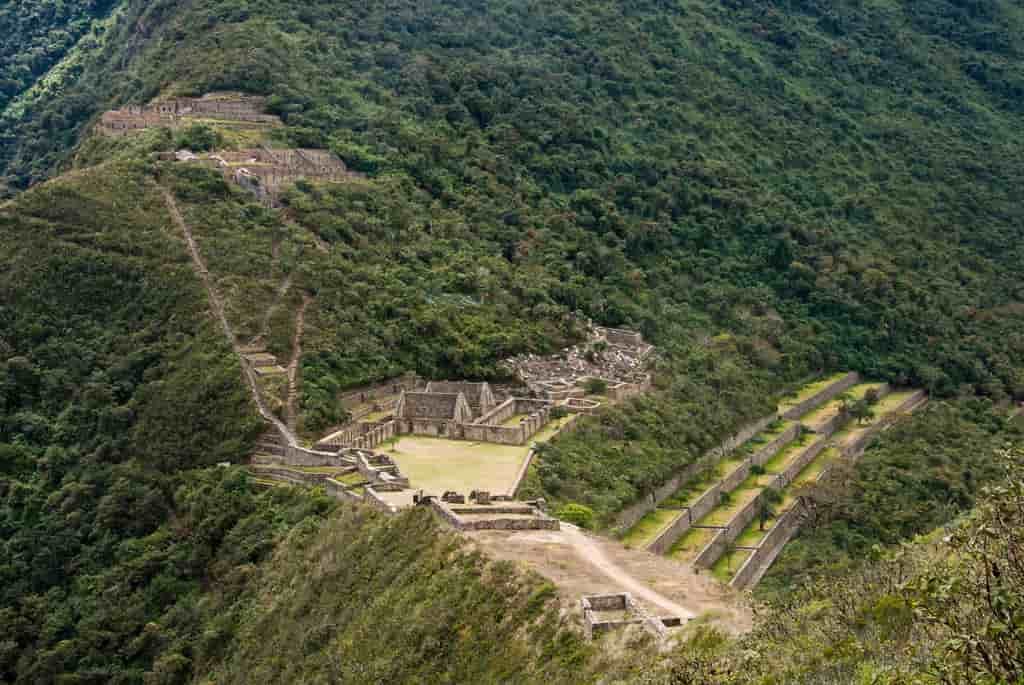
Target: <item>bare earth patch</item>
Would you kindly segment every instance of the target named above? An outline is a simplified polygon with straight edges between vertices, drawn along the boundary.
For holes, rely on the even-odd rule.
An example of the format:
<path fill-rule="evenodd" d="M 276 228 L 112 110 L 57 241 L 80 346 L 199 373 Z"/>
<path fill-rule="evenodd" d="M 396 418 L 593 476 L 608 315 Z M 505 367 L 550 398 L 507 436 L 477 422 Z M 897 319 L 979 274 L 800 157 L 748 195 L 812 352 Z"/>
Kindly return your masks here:
<path fill-rule="evenodd" d="M 749 630 L 752 624 L 752 613 L 738 593 L 716 582 L 710 571 L 699 574 L 689 565 L 643 551 L 629 549 L 614 541 L 582 533 L 563 523 L 562 531 L 474 531 L 466 535 L 492 557 L 518 562 L 539 573 L 554 583 L 564 606 L 574 612 L 582 595 L 629 592 L 654 615 L 667 616 L 684 612 L 703 624 L 712 624 L 734 634 Z"/>

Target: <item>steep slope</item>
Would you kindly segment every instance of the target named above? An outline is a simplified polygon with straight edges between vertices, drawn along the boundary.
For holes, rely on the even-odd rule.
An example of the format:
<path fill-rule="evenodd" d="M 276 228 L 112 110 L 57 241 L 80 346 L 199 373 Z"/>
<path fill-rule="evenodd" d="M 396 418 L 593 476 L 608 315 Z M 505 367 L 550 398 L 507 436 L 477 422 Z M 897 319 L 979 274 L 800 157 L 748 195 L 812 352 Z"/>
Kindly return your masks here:
<path fill-rule="evenodd" d="M 934 635 L 970 642 L 979 626 L 953 626 L 941 593 L 967 593 L 981 576 L 967 568 L 952 589 L 940 583 L 944 552 L 921 552 L 921 589 L 891 573 L 902 562 L 846 568 L 768 616 L 762 629 L 740 646 L 708 632 L 656 667 L 647 651 L 608 665 L 557 616 L 541 583 L 464 553 L 418 512 L 389 522 L 365 511 L 341 511 L 316 493 L 262 491 L 241 472 L 212 465 L 245 458 L 261 428 L 234 356 L 219 332 L 167 207 L 174 203 L 195 235 L 233 328 L 285 360 L 301 340 L 296 426 L 308 436 L 343 417 L 338 391 L 412 369 L 432 377 L 502 378 L 497 362 L 512 353 L 554 351 L 578 335 L 571 313 L 638 328 L 663 351 L 654 393 L 605 412 L 540 455 L 526 494 L 591 505 L 601 524 L 814 373 L 848 368 L 945 396 L 983 394 L 982 407 L 926 417 L 905 432 L 911 456 L 889 443 L 866 461 L 883 476 L 849 474 L 826 518 L 776 569 L 775 587 L 822 573 L 804 560 L 807 549 L 855 556 L 948 522 L 973 504 L 1002 440 L 991 404 L 1024 394 L 1022 154 L 1022 13 L 1015 3 L 743 1 L 352 1 L 126 0 L 65 80 L 2 121 L 0 169 L 15 199 L 0 207 L 0 582 L 0 675 L 19 682 L 358 681 L 592 682 L 599 678 L 659 682 L 847 682 L 858 676 L 901 683 L 948 666 L 951 682 L 981 674 L 977 654 L 945 653 Z M 280 212 L 268 210 L 209 170 L 152 159 L 190 137 L 153 131 L 133 139 L 88 138 L 89 124 L 108 106 L 228 88 L 264 94 L 286 125 L 272 134 L 278 144 L 330 148 L 365 178 L 343 184 L 297 184 Z M 82 24 L 34 66 L 18 92 L 65 54 Z M 914 489 L 875 511 L 872 500 L 894 483 Z M 933 609 L 942 619 L 915 623 L 910 606 Z M 68 5 L 76 19 L 112 4 Z M 789 661 L 752 661 L 752 654 L 778 654 Z M 38 35 L 65 24 L 57 14 Z M 929 452 L 962 435 L 950 452 Z"/>

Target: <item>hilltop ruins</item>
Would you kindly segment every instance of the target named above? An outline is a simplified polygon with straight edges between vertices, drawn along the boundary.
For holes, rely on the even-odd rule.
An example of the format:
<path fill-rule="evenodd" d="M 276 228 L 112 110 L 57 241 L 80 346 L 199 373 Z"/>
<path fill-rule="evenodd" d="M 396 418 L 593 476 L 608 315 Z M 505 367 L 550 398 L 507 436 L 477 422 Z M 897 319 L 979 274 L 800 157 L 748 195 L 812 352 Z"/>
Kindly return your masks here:
<path fill-rule="evenodd" d="M 269 127 L 283 125 L 279 117 L 265 113 L 266 103 L 265 98 L 234 93 L 211 93 L 198 98 L 183 97 L 155 101 L 145 105 L 130 105 L 103 113 L 95 129 L 100 133 L 112 137 L 129 135 L 151 128 L 179 128 L 186 125 L 208 121 L 226 121 L 241 127 Z"/>

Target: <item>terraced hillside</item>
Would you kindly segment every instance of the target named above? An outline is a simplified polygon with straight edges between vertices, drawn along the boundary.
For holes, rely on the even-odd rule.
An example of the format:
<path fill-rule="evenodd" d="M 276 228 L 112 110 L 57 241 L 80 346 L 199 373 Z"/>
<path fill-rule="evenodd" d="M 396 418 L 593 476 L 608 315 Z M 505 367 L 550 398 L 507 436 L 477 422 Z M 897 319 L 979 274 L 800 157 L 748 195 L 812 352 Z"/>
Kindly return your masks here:
<path fill-rule="evenodd" d="M 886 383 L 859 383 L 855 374 L 840 374 L 807 385 L 782 402 L 771 425 L 722 459 L 716 455 L 678 491 L 631 528 L 622 539 L 627 546 L 640 547 L 701 568 L 712 569 L 717 578 L 742 590 L 755 585 L 799 525 L 803 505 L 798 500 L 804 488 L 814 484 L 837 460 L 853 460 L 871 436 L 925 400 L 922 391 L 892 391 Z M 855 407 L 871 407 L 854 420 Z"/>

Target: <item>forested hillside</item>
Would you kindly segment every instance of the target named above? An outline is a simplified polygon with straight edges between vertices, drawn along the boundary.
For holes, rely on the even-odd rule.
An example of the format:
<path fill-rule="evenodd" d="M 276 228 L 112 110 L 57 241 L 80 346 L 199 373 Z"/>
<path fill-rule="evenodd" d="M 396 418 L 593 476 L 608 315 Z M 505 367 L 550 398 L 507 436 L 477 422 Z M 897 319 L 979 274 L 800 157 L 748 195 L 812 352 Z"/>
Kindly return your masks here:
<path fill-rule="evenodd" d="M 0 391 L 0 680 L 20 683 L 403 682 L 896 683 L 1013 685 L 1023 669 L 1020 633 L 1020 559 L 1020 420 L 1007 420 L 1006 402 L 1024 399 L 1024 142 L 1024 11 L 1016 2 L 761 0 L 404 0 L 39 2 L 0 7 L 0 197 Z M 880 439 L 855 470 L 840 470 L 807 497 L 815 516 L 766 580 L 759 597 L 772 602 L 752 634 L 739 641 L 697 627 L 677 653 L 662 655 L 637 635 L 611 651 L 584 644 L 542 580 L 480 558 L 417 511 L 392 520 L 309 493 L 259 488 L 240 469 L 215 465 L 245 460 L 261 428 L 235 359 L 208 314 L 205 294 L 162 200 L 170 192 L 202 242 L 234 326 L 245 332 L 284 276 L 312 299 L 301 369 L 300 431 L 307 438 L 343 418 L 340 391 L 411 370 L 432 378 L 504 379 L 499 360 L 523 352 L 548 353 L 579 338 L 576 314 L 639 330 L 660 349 L 653 393 L 607 410 L 541 452 L 523 494 L 591 506 L 598 527 L 815 373 L 844 370 L 929 390 L 932 406 Z M 92 137 L 88 129 L 102 110 L 163 95 L 199 95 L 218 89 L 263 94 L 285 125 L 273 133 L 276 143 L 331 149 L 363 177 L 338 186 L 299 183 L 272 212 L 213 172 L 153 158 L 190 142 L 187 135 L 156 131 L 124 140 Z M 267 346 L 280 356 L 291 337 L 290 321 L 273 319 Z"/>

